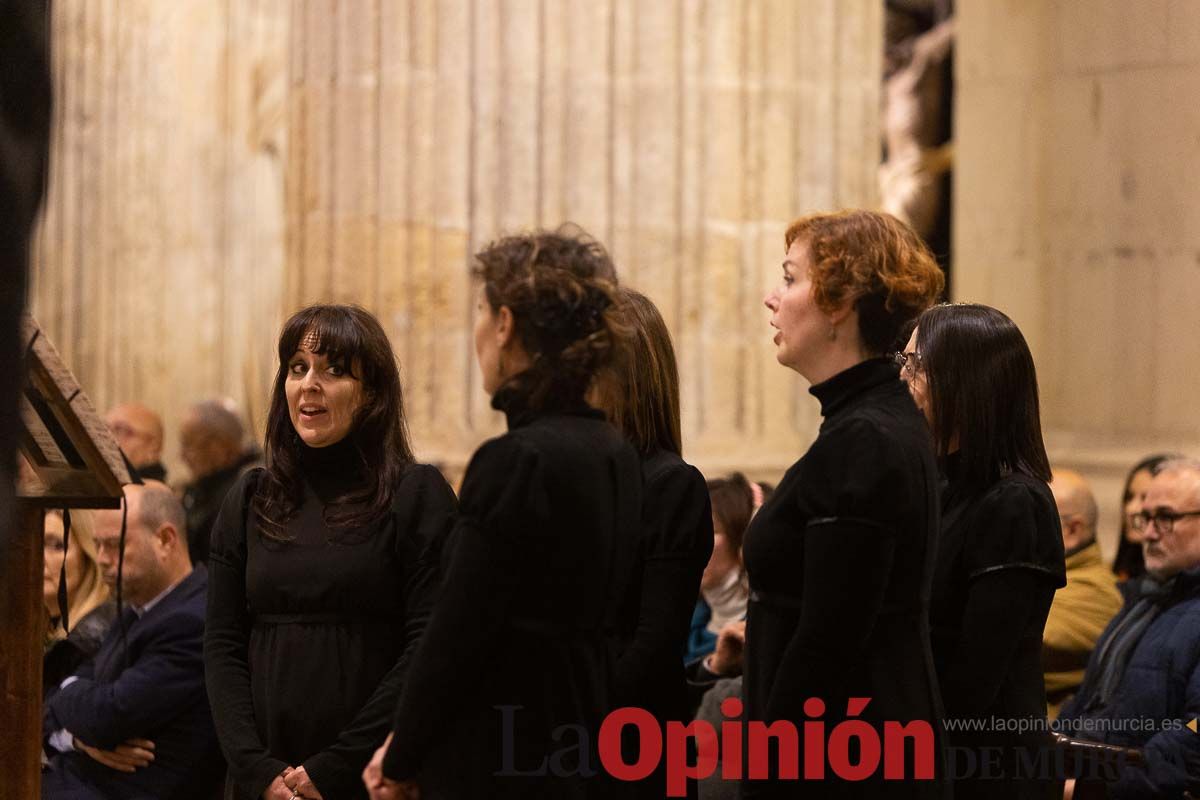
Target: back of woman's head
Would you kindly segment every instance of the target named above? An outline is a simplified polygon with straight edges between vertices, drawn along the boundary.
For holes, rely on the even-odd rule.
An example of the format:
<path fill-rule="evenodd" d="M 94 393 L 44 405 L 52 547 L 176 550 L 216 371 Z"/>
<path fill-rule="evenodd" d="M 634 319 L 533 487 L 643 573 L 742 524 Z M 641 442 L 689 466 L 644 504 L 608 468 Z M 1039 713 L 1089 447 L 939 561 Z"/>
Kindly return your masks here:
<path fill-rule="evenodd" d="M 1018 472 L 1049 482 L 1051 474 L 1042 436 L 1036 370 L 1030 350 L 1020 330 L 1010 318 L 994 308 L 976 304 L 943 304 L 927 310 L 917 320 L 917 350 L 925 377 L 935 442 L 940 455 L 949 454 L 956 439 L 966 480 L 976 485 L 987 485 L 1007 473 Z"/>
<path fill-rule="evenodd" d="M 707 483 L 713 516 L 726 536 L 732 552 L 736 555 L 739 561 L 745 533 L 755 512 L 762 501 L 763 487 L 755 491 L 755 486 L 740 472 L 734 472 L 726 477 L 708 480 Z"/>
<path fill-rule="evenodd" d="M 386 333 L 374 315 L 355 305 L 323 304 L 301 309 L 285 322 L 278 343 L 278 367 L 273 387 L 265 439 L 267 480 L 260 482 L 254 508 L 268 535 L 282 536 L 284 524 L 295 514 L 303 494 L 299 460 L 301 443 L 292 423 L 286 393 L 289 363 L 302 344 L 360 382 L 362 400 L 347 435 L 354 448 L 367 481 L 365 488 L 335 501 L 332 505 L 355 504 L 357 511 L 330 510 L 326 521 L 334 527 L 355 527 L 379 516 L 391 505 L 391 493 L 405 467 L 413 461 L 404 414 L 403 396 L 397 361 Z"/>
<path fill-rule="evenodd" d="M 859 209 L 809 215 L 792 222 L 785 235 L 785 246 L 790 248 L 793 242 L 800 241 L 807 245 L 811 259 L 813 296 L 818 307 L 828 312 L 850 300 L 857 312 L 859 332 L 865 350 L 870 357 L 884 355 L 896 350 L 904 326 L 937 300 L 944 288 L 944 276 L 927 246 L 909 226 L 889 214 Z"/>
<path fill-rule="evenodd" d="M 599 377 L 598 394 L 609 418 L 625 435 L 643 456 L 661 448 L 681 456 L 679 381 L 676 357 L 668 328 L 657 308 L 649 298 L 634 290 L 622 287 L 617 290 L 617 306 L 624 328 L 614 360 Z"/>
<path fill-rule="evenodd" d="M 516 337 L 533 362 L 531 368 L 513 381 L 529 394 L 529 405 L 534 408 L 581 401 L 597 371 L 609 363 L 613 356 L 618 320 L 613 297 L 615 270 L 603 246 L 580 230 L 573 227 L 508 236 L 491 243 L 476 255 L 475 276 L 480 280 L 487 301 L 493 312 L 507 306 L 513 315 Z"/>

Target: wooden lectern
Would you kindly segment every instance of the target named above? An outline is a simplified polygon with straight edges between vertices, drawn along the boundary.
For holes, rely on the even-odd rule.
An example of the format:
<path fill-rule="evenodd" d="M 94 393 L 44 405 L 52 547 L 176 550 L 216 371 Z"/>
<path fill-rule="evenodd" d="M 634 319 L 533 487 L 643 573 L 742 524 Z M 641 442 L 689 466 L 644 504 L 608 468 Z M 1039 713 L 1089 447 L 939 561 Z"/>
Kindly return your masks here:
<path fill-rule="evenodd" d="M 0 586 L 0 679 L 4 693 L 0 708 L 0 738 L 6 742 L 0 749 L 0 800 L 28 800 L 40 797 L 40 762 L 43 625 L 43 518 L 46 508 L 120 508 L 123 485 L 131 481 L 117 444 L 49 340 L 31 317 L 24 317 L 21 338 L 26 354 L 27 377 L 21 399 L 22 427 L 19 450 L 26 464 L 17 485 L 18 521 L 9 551 L 3 560 L 4 574 Z"/>

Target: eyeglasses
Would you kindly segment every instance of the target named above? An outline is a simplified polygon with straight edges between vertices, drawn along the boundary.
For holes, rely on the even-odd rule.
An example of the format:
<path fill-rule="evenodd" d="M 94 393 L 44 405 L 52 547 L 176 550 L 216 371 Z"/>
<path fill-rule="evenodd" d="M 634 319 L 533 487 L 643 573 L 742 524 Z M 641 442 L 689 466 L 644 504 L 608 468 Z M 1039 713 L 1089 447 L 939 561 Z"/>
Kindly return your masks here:
<path fill-rule="evenodd" d="M 1200 510 L 1184 512 L 1177 512 L 1160 508 L 1152 514 L 1144 511 L 1134 514 L 1130 518 L 1130 522 L 1134 530 L 1141 531 L 1145 529 L 1148 523 L 1153 523 L 1154 527 L 1159 534 L 1168 534 L 1172 532 L 1175 522 L 1186 517 L 1200 516 Z"/>
<path fill-rule="evenodd" d="M 922 369 L 921 358 L 920 354 L 915 352 L 909 353 L 898 351 L 893 356 L 893 361 L 900 369 L 903 376 L 907 379 L 911 380 Z"/>

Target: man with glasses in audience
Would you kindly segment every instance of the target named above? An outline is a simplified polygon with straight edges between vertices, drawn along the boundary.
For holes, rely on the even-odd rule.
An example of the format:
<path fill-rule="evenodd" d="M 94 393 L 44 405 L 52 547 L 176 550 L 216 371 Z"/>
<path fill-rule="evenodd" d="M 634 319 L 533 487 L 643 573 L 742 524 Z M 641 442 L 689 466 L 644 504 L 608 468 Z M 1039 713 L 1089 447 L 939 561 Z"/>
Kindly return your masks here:
<path fill-rule="evenodd" d="M 1142 766 L 1119 764 L 1107 786 L 1108 796 L 1118 800 L 1137 798 L 1184 798 L 1185 792 L 1200 793 L 1200 735 L 1195 730 L 1200 712 L 1200 460 L 1174 459 L 1160 465 L 1147 491 L 1141 512 L 1133 517 L 1134 526 L 1143 531 L 1143 553 L 1148 574 L 1129 590 L 1124 606 L 1104 632 L 1091 656 L 1080 692 L 1064 708 L 1058 728 L 1072 737 L 1143 750 L 1145 762 Z M 1085 792 L 1084 782 L 1067 781 L 1066 800 Z"/>

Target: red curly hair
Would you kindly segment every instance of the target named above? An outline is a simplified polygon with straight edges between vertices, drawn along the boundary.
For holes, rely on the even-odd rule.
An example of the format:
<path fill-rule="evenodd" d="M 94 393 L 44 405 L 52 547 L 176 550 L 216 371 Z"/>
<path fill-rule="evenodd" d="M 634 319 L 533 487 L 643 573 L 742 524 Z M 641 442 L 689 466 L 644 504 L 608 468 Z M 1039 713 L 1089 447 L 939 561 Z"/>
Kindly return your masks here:
<path fill-rule="evenodd" d="M 895 349 L 906 326 L 941 296 L 945 283 L 944 276 L 928 247 L 909 226 L 889 214 L 859 209 L 809 215 L 798 219 L 789 226 L 785 235 L 785 249 L 798 240 L 808 245 L 812 267 L 811 276 L 813 298 L 818 307 L 828 313 L 850 300 L 858 313 L 859 329 L 864 346 L 871 355 L 883 355 Z"/>

